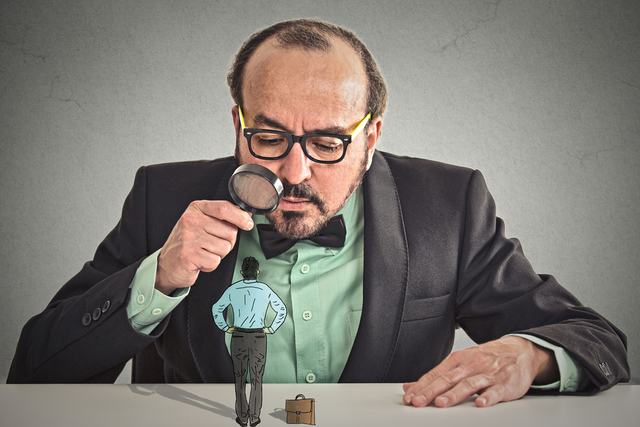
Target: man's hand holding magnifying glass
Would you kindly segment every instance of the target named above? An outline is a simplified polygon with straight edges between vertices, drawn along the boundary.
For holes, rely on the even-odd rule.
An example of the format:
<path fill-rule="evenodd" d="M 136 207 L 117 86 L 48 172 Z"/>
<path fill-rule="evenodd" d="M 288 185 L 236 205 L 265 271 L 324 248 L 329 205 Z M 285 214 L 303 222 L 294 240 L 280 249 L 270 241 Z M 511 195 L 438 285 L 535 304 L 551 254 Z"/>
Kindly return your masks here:
<path fill-rule="evenodd" d="M 238 229 L 251 230 L 253 226 L 252 214 L 244 211 L 228 201 L 210 201 L 205 200 L 192 202 L 177 222 L 161 250 L 158 260 L 155 288 L 167 295 L 179 288 L 191 287 L 196 280 L 200 271 L 210 272 L 216 269 L 222 260 L 231 250 L 235 245 Z"/>
<path fill-rule="evenodd" d="M 228 188 L 231 196 L 238 206 L 226 201 L 193 201 L 176 224 L 161 250 L 158 260 L 155 288 L 167 295 L 179 288 L 189 287 L 194 284 L 200 271 L 210 272 L 216 269 L 222 260 L 234 247 L 239 228 L 249 232 L 253 227 L 252 213 L 267 214 L 276 209 L 282 194 L 283 186 L 278 177 L 265 167 L 253 164 L 246 164 L 237 168 L 230 180 Z"/>

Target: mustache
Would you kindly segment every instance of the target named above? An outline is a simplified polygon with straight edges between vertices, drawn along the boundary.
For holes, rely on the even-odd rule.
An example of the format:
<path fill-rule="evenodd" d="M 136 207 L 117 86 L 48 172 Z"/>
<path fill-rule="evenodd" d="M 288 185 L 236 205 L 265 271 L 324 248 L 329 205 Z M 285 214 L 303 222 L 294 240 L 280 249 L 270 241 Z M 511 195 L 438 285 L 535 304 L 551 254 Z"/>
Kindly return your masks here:
<path fill-rule="evenodd" d="M 303 183 L 297 184 L 291 184 L 285 181 L 283 183 L 283 190 L 282 197 L 290 197 L 301 198 L 306 199 L 315 204 L 319 207 L 323 207 L 325 204 L 324 200 L 316 193 L 312 187 L 308 185 Z"/>

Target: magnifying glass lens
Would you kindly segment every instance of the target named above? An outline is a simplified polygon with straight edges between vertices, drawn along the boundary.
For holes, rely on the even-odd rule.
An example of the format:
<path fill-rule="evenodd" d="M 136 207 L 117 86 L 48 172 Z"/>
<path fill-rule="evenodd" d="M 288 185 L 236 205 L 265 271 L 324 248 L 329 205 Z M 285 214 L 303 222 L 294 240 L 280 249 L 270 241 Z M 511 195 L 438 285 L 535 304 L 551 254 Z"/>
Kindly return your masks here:
<path fill-rule="evenodd" d="M 275 174 L 268 169 L 262 166 L 254 164 L 245 164 L 236 169 L 229 182 L 229 191 L 234 201 L 244 210 L 256 214 L 266 214 L 271 212 L 277 208 L 283 189 L 282 183 Z"/>
<path fill-rule="evenodd" d="M 246 173 L 238 176 L 234 182 L 234 188 L 238 197 L 255 208 L 260 209 L 270 209 L 278 204 L 278 197 L 272 185 L 262 177 L 254 174 Z"/>

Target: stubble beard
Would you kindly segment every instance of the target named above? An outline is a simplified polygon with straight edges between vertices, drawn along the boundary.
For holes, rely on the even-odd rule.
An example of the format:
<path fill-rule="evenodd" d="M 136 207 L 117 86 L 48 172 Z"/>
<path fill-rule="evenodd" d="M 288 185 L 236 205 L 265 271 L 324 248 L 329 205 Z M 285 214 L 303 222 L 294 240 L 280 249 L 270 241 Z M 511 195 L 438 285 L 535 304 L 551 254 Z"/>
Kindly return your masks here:
<path fill-rule="evenodd" d="M 296 184 L 291 184 L 285 181 L 283 183 L 283 190 L 282 197 L 293 197 L 307 199 L 316 209 L 318 213 L 314 218 L 313 208 L 310 213 L 295 211 L 286 211 L 278 210 L 266 215 L 267 219 L 280 234 L 289 239 L 305 239 L 318 233 L 343 206 L 354 192 L 361 184 L 367 171 L 368 157 L 367 145 L 365 143 L 365 149 L 363 153 L 363 158 L 358 172 L 352 181 L 348 191 L 344 198 L 337 208 L 332 211 L 330 211 L 324 198 L 319 194 L 309 185 L 304 183 Z M 236 140 L 235 158 L 240 161 L 239 148 L 239 142 Z"/>
<path fill-rule="evenodd" d="M 276 211 L 266 216 L 268 220 L 280 234 L 289 239 L 305 239 L 318 233 L 344 205 L 361 183 L 367 170 L 367 157 L 365 152 L 364 158 L 356 175 L 350 185 L 346 195 L 337 208 L 333 210 L 328 209 L 326 201 L 309 185 L 304 183 L 292 185 L 287 182 L 283 182 L 284 189 L 283 194 L 283 198 L 288 196 L 307 199 L 313 206 L 310 213 L 295 211 Z M 318 211 L 314 216 L 314 210 Z"/>

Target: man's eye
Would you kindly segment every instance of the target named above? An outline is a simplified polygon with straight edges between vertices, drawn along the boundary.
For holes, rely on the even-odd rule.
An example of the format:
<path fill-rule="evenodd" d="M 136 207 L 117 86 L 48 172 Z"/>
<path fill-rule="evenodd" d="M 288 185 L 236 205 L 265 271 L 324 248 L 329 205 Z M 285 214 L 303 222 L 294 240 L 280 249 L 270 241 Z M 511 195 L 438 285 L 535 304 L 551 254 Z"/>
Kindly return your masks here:
<path fill-rule="evenodd" d="M 258 143 L 264 145 L 274 145 L 285 144 L 287 143 L 287 139 L 281 136 L 277 135 L 266 135 L 259 134 L 257 137 Z"/>
<path fill-rule="evenodd" d="M 342 142 L 338 139 L 333 137 L 314 137 L 316 138 L 311 138 L 307 141 L 307 145 L 313 150 L 318 152 L 327 153 L 332 153 L 337 151 L 341 151 L 343 146 Z"/>
<path fill-rule="evenodd" d="M 336 145 L 325 144 L 315 143 L 314 148 L 319 151 L 328 152 L 333 152 L 340 149 L 340 146 Z"/>

